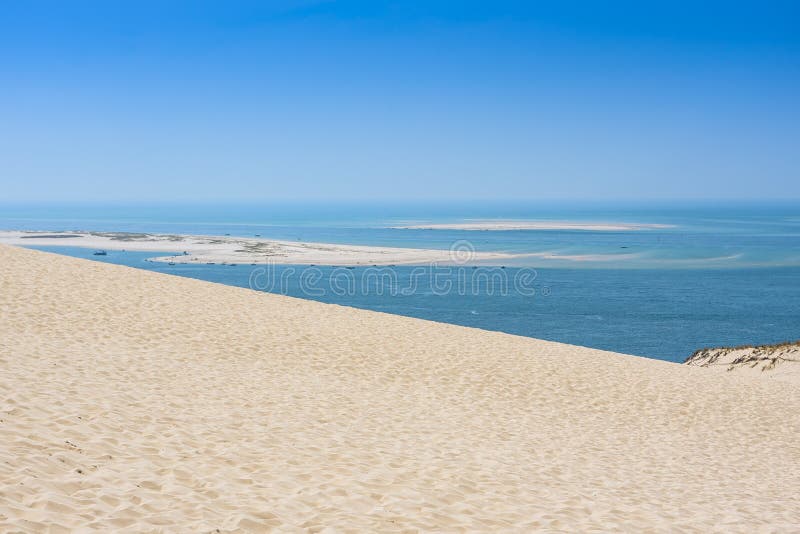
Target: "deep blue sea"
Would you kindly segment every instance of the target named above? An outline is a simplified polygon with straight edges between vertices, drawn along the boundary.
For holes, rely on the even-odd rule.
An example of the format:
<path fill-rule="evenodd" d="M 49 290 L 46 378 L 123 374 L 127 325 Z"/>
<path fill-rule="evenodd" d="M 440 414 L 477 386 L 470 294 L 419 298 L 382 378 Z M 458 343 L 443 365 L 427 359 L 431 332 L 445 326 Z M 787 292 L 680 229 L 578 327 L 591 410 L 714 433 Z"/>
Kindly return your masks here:
<path fill-rule="evenodd" d="M 800 338 L 800 206 L 796 203 L 668 203 L 586 204 L 505 202 L 492 204 L 475 202 L 458 204 L 239 205 L 111 206 L 0 206 L 0 229 L 121 231 L 253 236 L 286 240 L 447 249 L 456 241 L 467 240 L 477 250 L 540 254 L 506 262 L 503 268 L 453 268 L 401 266 L 378 270 L 291 266 L 170 265 L 145 261 L 154 253 L 108 251 L 108 257 L 93 256 L 91 250 L 69 247 L 45 247 L 54 252 L 243 287 L 250 287 L 328 302 L 681 362 L 694 350 L 707 346 L 768 343 Z M 494 231 L 408 230 L 390 228 L 399 225 L 472 221 L 477 220 L 534 220 L 662 224 L 667 228 L 617 232 L 540 230 Z"/>

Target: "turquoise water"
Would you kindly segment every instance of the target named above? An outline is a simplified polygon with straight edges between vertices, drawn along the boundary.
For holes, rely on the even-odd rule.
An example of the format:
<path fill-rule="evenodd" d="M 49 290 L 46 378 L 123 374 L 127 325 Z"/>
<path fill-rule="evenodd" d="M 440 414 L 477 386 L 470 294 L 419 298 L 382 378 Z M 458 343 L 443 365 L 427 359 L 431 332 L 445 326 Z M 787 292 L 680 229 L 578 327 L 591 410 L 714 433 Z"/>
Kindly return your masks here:
<path fill-rule="evenodd" d="M 372 279 L 367 271 L 347 271 L 357 283 L 356 291 L 340 291 L 330 281 L 344 271 L 322 266 L 313 268 L 314 285 L 303 279 L 309 268 L 298 266 L 273 267 L 272 275 L 284 282 L 278 286 L 257 288 L 305 298 L 676 361 L 705 346 L 768 343 L 800 338 L 800 208 L 787 203 L 757 205 L 625 206 L 529 206 L 508 203 L 504 205 L 331 207 L 181 206 L 141 207 L 5 207 L 0 214 L 0 229 L 129 231 L 248 235 L 294 240 L 417 247 L 447 248 L 456 240 L 468 239 L 477 249 L 513 252 L 547 252 L 557 258 L 527 257 L 507 263 L 506 268 L 489 273 L 513 282 L 517 274 L 531 274 L 527 291 L 503 290 L 497 283 L 469 284 L 466 291 L 458 291 L 460 276 L 476 276 L 473 271 L 438 273 L 435 285 L 428 271 L 421 276 L 413 267 L 394 267 L 390 276 Z M 386 228 L 396 224 L 461 221 L 467 219 L 518 219 L 624 222 L 667 224 L 670 228 L 632 232 L 542 231 L 475 232 L 431 230 L 401 230 Z M 144 261 L 153 253 L 109 252 L 107 257 L 93 257 L 91 251 L 69 247 L 46 247 L 55 252 L 250 288 L 263 266 L 169 265 Z M 569 259 L 582 256 L 603 257 L 599 260 Z M 452 289 L 440 291 L 449 279 Z"/>
<path fill-rule="evenodd" d="M 509 262 L 519 266 L 606 269 L 732 268 L 800 266 L 800 204 L 778 203 L 755 205 L 730 203 L 673 205 L 659 204 L 591 204 L 575 205 L 515 203 L 473 203 L 454 206 L 445 204 L 410 205 L 392 204 L 375 205 L 175 206 L 62 206 L 40 207 L 10 206 L 0 207 L 0 229 L 127 231 L 251 236 L 255 234 L 283 240 L 406 247 L 448 248 L 455 241 L 468 239 L 477 250 L 540 254 Z M 401 230 L 388 227 L 405 224 L 458 222 L 476 220 L 533 220 L 636 223 L 668 225 L 672 227 L 637 231 L 605 232 L 545 230 L 541 231 L 503 231 Z"/>

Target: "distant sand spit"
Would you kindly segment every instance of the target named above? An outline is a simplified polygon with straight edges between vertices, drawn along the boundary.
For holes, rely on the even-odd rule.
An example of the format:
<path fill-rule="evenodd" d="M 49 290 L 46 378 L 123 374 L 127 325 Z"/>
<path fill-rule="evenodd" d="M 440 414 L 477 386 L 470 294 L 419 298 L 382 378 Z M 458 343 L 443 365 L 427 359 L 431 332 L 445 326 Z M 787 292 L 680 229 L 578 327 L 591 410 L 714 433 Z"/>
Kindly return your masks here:
<path fill-rule="evenodd" d="M 128 532 L 297 531 L 507 531 L 557 530 L 562 531 L 797 531 L 800 527 L 800 388 L 790 384 L 503 334 L 342 307 L 0 245 L 0 531 L 53 532 L 91 529 Z"/>
<path fill-rule="evenodd" d="M 62 232 L 0 231 L 0 243 L 22 246 L 72 246 L 98 249 L 144 251 L 154 252 L 153 261 L 180 263 L 184 264 L 219 263 L 243 264 L 264 263 L 305 265 L 310 264 L 333 265 L 420 265 L 434 263 L 450 264 L 468 261 L 496 262 L 522 256 L 498 252 L 477 252 L 471 249 L 465 259 L 458 251 L 444 250 L 369 246 L 272 240 L 260 237 L 218 236 L 116 232 Z"/>

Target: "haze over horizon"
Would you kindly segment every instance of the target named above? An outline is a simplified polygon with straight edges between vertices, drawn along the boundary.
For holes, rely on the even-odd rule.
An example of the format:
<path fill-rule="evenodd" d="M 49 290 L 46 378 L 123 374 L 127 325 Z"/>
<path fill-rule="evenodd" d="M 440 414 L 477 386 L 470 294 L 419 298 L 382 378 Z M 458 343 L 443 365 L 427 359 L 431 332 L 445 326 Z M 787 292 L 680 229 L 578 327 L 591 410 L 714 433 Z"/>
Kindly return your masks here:
<path fill-rule="evenodd" d="M 427 2 L 420 6 L 407 2 L 156 2 L 6 2 L 0 25 L 0 181 L 5 202 L 91 202 L 316 200 L 549 199 L 800 199 L 800 6 L 791 2 L 651 2 L 564 2 L 546 6 L 517 2 Z"/>

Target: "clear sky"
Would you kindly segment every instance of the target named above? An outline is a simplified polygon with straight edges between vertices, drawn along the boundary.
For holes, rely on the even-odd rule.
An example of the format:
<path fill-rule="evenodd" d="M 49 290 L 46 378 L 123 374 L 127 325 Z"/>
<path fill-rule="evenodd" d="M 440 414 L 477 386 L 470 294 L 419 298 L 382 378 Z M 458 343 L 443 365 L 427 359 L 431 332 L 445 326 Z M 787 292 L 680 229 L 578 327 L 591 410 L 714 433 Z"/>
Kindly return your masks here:
<path fill-rule="evenodd" d="M 0 201 L 150 201 L 318 199 L 633 198 L 800 198 L 800 2 L 674 1 L 393 1 L 78 1 L 5 0 L 0 7 Z"/>

